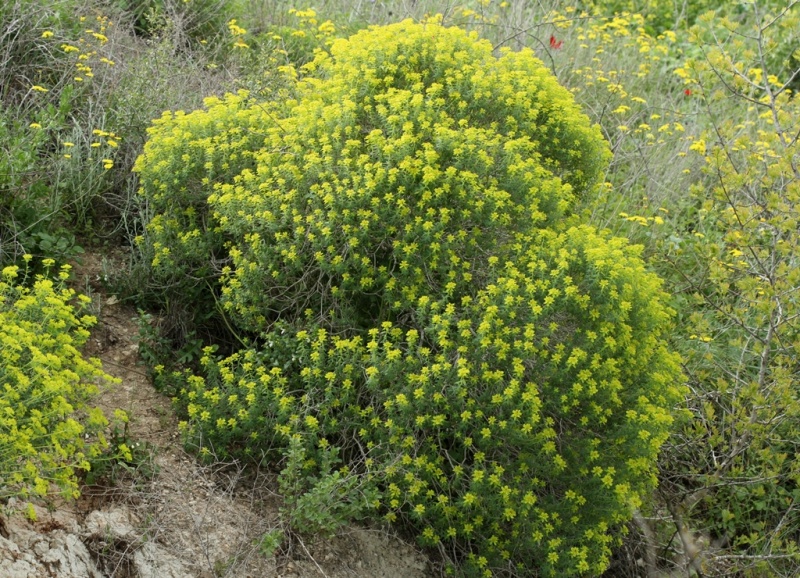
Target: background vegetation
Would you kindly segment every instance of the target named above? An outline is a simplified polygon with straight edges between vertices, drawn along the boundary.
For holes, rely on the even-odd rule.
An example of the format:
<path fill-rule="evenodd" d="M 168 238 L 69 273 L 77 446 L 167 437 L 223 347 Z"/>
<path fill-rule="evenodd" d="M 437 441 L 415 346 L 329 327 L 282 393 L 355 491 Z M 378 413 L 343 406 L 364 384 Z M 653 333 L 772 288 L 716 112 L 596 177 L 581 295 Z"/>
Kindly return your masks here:
<path fill-rule="evenodd" d="M 543 2 L 479 0 L 398 2 L 327 0 L 308 7 L 285 2 L 155 1 L 149 3 L 15 0 L 0 7 L 0 256 L 4 274 L 0 313 L 24 330 L 28 365 L 3 356 L 2 376 L 11 365 L 30 368 L 29 376 L 8 376 L 3 384 L 30 382 L 29 389 L 5 386 L 0 403 L 22 417 L 35 409 L 50 420 L 15 434 L 8 421 L 0 432 L 1 497 L 10 493 L 47 493 L 45 479 L 74 490 L 72 470 L 84 463 L 86 448 L 62 443 L 65 427 L 102 430 L 100 417 L 80 409 L 90 396 L 87 365 L 62 381 L 42 377 L 75 356 L 60 349 L 48 356 L 14 303 L 41 300 L 28 314 L 54 320 L 47 326 L 63 349 L 71 338 L 79 347 L 86 322 L 75 318 L 72 295 L 58 292 L 60 265 L 91 251 L 126 248 L 130 260 L 125 272 L 109 272 L 109 289 L 159 320 L 143 330 L 143 351 L 159 387 L 176 397 L 176 408 L 187 421 L 187 439 L 201 448 L 238 452 L 253 446 L 284 448 L 270 456 L 281 473 L 286 515 L 295 532 L 331 532 L 347 521 L 389 513 L 373 506 L 377 496 L 340 454 L 318 444 L 218 439 L 191 425 L 192 396 L 206 395 L 213 381 L 267 376 L 273 385 L 263 403 L 265 419 L 272 419 L 289 393 L 281 381 L 320 362 L 313 355 L 336 337 L 305 327 L 275 327 L 269 342 L 235 316 L 251 311 L 226 309 L 220 283 L 236 232 L 207 226 L 201 182 L 170 195 L 138 194 L 140 174 L 131 170 L 144 149 L 152 119 L 176 125 L 204 106 L 212 125 L 192 124 L 183 141 L 213 142 L 218 152 L 196 174 L 188 162 L 171 169 L 177 179 L 207 178 L 221 183 L 261 160 L 231 153 L 260 135 L 233 130 L 248 121 L 269 124 L 273 110 L 236 104 L 298 99 L 296 78 L 313 73 L 313 61 L 334 42 L 368 26 L 441 14 L 444 24 L 477 32 L 495 48 L 531 48 L 601 131 L 613 154 L 598 187 L 575 201 L 574 217 L 609 236 L 626 237 L 639 245 L 649 268 L 661 277 L 675 316 L 671 332 L 658 338 L 681 355 L 684 393 L 672 406 L 676 420 L 658 458 L 658 486 L 630 504 L 629 521 L 616 531 L 607 575 L 794 576 L 800 571 L 797 446 L 800 412 L 797 387 L 798 301 L 798 125 L 798 7 L 795 1 L 717 2 Z M 409 514 L 408 520 L 443 565 L 461 562 L 467 551 L 437 546 L 422 522 Z M 411 346 L 392 331 L 399 319 L 382 319 L 374 338 L 379 354 Z M 284 403 L 303 418 L 304 432 L 334 427 L 296 404 L 308 402 L 297 397 Z M 502 569 L 502 563 L 485 564 L 495 574 L 548 572 L 547 562 L 536 559 L 530 569 Z M 43 383 L 54 384 L 67 403 L 40 404 Z M 72 462 L 50 460 L 47 442 L 66 449 Z M 411 490 L 387 477 L 374 487 L 383 492 Z M 161 238 L 155 228 L 168 210 L 173 212 Z M 199 234 L 168 236 L 183 229 Z M 599 568 L 572 570 L 597 575 Z M 582 243 L 597 242 L 585 231 Z M 341 370 L 349 363 L 343 347 Z"/>

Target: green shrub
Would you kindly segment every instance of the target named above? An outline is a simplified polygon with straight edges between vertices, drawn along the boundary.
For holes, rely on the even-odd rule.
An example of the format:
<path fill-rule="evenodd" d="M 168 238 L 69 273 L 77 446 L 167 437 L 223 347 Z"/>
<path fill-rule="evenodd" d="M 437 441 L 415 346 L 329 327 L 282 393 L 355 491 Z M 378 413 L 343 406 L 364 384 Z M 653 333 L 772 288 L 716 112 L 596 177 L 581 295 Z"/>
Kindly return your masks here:
<path fill-rule="evenodd" d="M 677 360 L 662 343 L 671 314 L 657 278 L 646 272 L 637 248 L 578 224 L 572 210 L 578 199 L 594 194 L 610 154 L 599 133 L 531 51 L 492 53 L 492 46 L 459 29 L 407 22 L 362 32 L 316 56 L 290 98 L 278 103 L 249 102 L 242 95 L 209 102 L 207 110 L 160 120 L 137 167 L 156 212 L 149 226 L 155 262 L 200 271 L 211 262 L 221 263 L 220 294 L 237 327 L 259 335 L 256 343 L 220 360 L 204 354 L 201 375 L 183 374 L 184 432 L 205 453 L 287 461 L 287 502 L 303 525 L 325 529 L 374 510 L 414 528 L 423 544 L 441 547 L 466 574 L 571 575 L 602 572 L 608 564 L 615 533 L 654 482 L 654 462 L 672 421 L 669 410 L 679 399 Z M 314 504 L 338 493 L 342 503 L 314 516 Z"/>
<path fill-rule="evenodd" d="M 22 264 L 22 255 L 33 250 L 30 242 L 34 234 L 42 231 L 43 227 L 38 225 L 44 215 L 51 211 L 49 200 L 49 192 L 43 171 L 37 170 L 40 161 L 39 155 L 48 143 L 47 133 L 42 130 L 42 123 L 38 121 L 25 126 L 0 107 L 0 143 L 7 152 L 0 157 L 0 239 L 0 264 L 6 264 L 18 261 Z"/>
<path fill-rule="evenodd" d="M 80 317 L 72 305 L 75 292 L 60 285 L 68 275 L 68 268 L 62 268 L 58 282 L 38 277 L 29 289 L 18 283 L 18 267 L 10 266 L 3 269 L 0 281 L 0 458 L 0 501 L 15 496 L 42 496 L 49 493 L 51 484 L 58 486 L 65 495 L 77 496 L 76 470 L 89 470 L 89 461 L 98 458 L 107 445 L 102 433 L 108 423 L 100 410 L 88 407 L 88 403 L 97 391 L 96 379 L 113 380 L 103 373 L 98 360 L 85 360 L 79 350 L 89 337 L 88 329 L 95 319 L 87 314 Z M 85 304 L 89 299 L 79 295 L 79 302 Z"/>
<path fill-rule="evenodd" d="M 284 499 L 283 514 L 287 517 L 291 528 L 305 534 L 329 536 L 334 534 L 340 527 L 355 520 L 360 520 L 371 514 L 377 505 L 378 492 L 371 481 L 345 467 L 335 468 L 340 461 L 338 449 L 328 446 L 313 452 L 313 457 L 309 459 L 302 436 L 297 435 L 290 437 L 279 479 L 279 489 Z M 313 467 L 309 467 L 309 461 L 313 462 Z"/>
<path fill-rule="evenodd" d="M 40 267 L 41 259 L 52 258 L 62 262 L 75 257 L 84 251 L 76 242 L 75 234 L 68 228 L 67 208 L 68 202 L 59 192 L 62 161 L 50 153 L 53 135 L 60 127 L 69 106 L 69 97 L 62 99 L 61 106 L 43 105 L 36 115 L 34 123 L 20 120 L 13 111 L 0 108 L 0 145 L 5 150 L 0 159 L 0 247 L 0 264 L 23 264 L 22 255 L 29 254 L 37 256 L 36 267 Z"/>

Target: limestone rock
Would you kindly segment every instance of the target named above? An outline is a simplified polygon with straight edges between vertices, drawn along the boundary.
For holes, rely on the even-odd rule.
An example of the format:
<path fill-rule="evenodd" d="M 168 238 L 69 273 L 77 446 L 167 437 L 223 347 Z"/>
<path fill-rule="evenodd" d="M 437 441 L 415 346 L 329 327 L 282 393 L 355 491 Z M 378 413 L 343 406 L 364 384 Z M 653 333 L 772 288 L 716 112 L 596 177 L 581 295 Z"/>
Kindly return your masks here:
<path fill-rule="evenodd" d="M 12 527 L 8 529 L 10 533 L 9 540 L 0 536 L 0 565 L 2 578 L 41 578 L 53 576 L 60 578 L 106 578 L 98 569 L 86 545 L 75 535 L 60 529 L 42 534 L 21 528 Z M 24 544 L 22 549 L 19 544 Z"/>

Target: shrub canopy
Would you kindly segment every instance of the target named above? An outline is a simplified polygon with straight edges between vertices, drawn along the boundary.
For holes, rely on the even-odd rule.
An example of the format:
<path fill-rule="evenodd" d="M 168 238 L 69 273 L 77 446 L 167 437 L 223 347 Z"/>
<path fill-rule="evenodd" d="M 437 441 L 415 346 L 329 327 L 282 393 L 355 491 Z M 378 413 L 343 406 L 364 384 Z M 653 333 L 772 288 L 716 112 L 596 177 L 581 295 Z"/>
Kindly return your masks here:
<path fill-rule="evenodd" d="M 525 575 L 573 575 L 602 572 L 608 564 L 614 534 L 653 483 L 655 458 L 672 420 L 669 410 L 679 398 L 677 361 L 663 343 L 672 316 L 657 278 L 646 271 L 637 248 L 580 224 L 572 209 L 577 198 L 594 193 L 610 155 L 599 131 L 531 51 L 494 53 L 490 44 L 460 29 L 408 22 L 365 30 L 319 54 L 285 100 L 263 104 L 245 94 L 207 101 L 207 110 L 165 116 L 156 123 L 138 165 L 144 195 L 158 211 L 147 232 L 157 262 L 189 263 L 190 272 L 215 270 L 222 301 L 238 328 L 258 336 L 256 344 L 220 361 L 206 355 L 202 375 L 189 377 L 182 392 L 189 419 L 184 428 L 238 454 L 258 456 L 302 443 L 309 480 L 345 475 L 361 477 L 374 496 L 367 507 L 413 525 L 426 545 L 445 544 L 463 570 L 483 576 L 502 571 Z M 345 465 L 330 472 L 332 451 Z"/>

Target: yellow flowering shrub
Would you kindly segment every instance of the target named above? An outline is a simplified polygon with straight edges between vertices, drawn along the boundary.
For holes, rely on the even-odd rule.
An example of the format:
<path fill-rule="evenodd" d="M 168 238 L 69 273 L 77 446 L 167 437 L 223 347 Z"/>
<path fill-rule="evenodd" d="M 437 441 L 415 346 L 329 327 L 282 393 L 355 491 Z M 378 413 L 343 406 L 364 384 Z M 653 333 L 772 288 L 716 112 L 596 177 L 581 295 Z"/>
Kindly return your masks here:
<path fill-rule="evenodd" d="M 235 182 L 221 184 L 208 199 L 222 227 L 237 239 L 230 252 L 235 267 L 228 270 L 223 291 L 228 307 L 251 329 L 260 330 L 280 312 L 284 317 L 303 313 L 306 308 L 343 320 L 344 325 L 371 323 L 377 302 L 386 308 L 381 316 L 394 316 L 430 291 L 455 297 L 479 280 L 488 256 L 503 258 L 515 232 L 537 227 L 557 227 L 578 196 L 591 193 L 609 153 L 599 134 L 571 98 L 530 51 L 504 51 L 497 59 L 490 44 L 455 28 L 405 23 L 365 31 L 333 43 L 330 56 L 323 52 L 307 67 L 317 73 L 300 84 L 297 98 L 285 103 L 285 118 L 266 126 L 263 146 L 257 154 L 255 170 L 242 172 Z"/>
<path fill-rule="evenodd" d="M 662 344 L 668 313 L 657 277 L 646 273 L 642 263 L 623 239 L 608 239 L 585 226 L 559 234 L 543 230 L 530 237 L 531 250 L 496 269 L 493 282 L 460 303 L 419 305 L 420 330 L 399 331 L 385 322 L 366 344 L 366 388 L 375 402 L 366 412 L 371 417 L 362 444 L 375 448 L 371 454 L 386 470 L 384 502 L 388 518 L 401 517 L 418 528 L 424 544 L 451 548 L 476 571 L 483 556 L 491 572 L 551 576 L 599 574 L 606 569 L 614 542 L 612 530 L 625 521 L 655 481 L 655 460 L 672 421 L 668 408 L 680 399 L 677 359 Z"/>
<path fill-rule="evenodd" d="M 151 135 L 134 167 L 140 174 L 140 193 L 146 198 L 151 215 L 147 227 L 147 238 L 139 238 L 140 244 L 150 243 L 155 269 L 166 274 L 185 273 L 200 262 L 207 267 L 208 253 L 223 249 L 219 228 L 209 224 L 207 198 L 210 190 L 220 183 L 228 183 L 245 169 L 255 169 L 253 157 L 262 144 L 264 136 L 255 131 L 242 130 L 246 126 L 266 127 L 271 124 L 268 105 L 253 106 L 244 91 L 236 95 L 230 94 L 223 99 L 209 97 L 205 101 L 206 109 L 187 114 L 183 111 L 165 112 L 147 131 Z"/>
<path fill-rule="evenodd" d="M 368 506 L 391 521 L 401 520 L 415 528 L 425 546 L 446 546 L 462 569 L 480 574 L 506 571 L 521 575 L 566 575 L 599 574 L 607 567 L 617 530 L 655 483 L 655 461 L 673 420 L 669 411 L 681 398 L 678 362 L 663 343 L 670 315 L 657 277 L 644 271 L 643 263 L 622 238 L 609 239 L 585 226 L 558 234 L 544 229 L 529 238 L 531 250 L 491 271 L 494 282 L 455 303 L 419 298 L 411 328 L 387 321 L 349 340 L 316 327 L 294 332 L 284 326 L 268 334 L 269 341 L 258 350 L 248 349 L 220 361 L 204 357 L 204 377 L 190 376 L 182 392 L 189 419 L 182 427 L 191 438 L 214 446 L 215 452 L 276 460 L 292 441 L 303 440 L 307 476 L 320 475 L 319 467 L 332 448 L 345 458 L 346 467 L 333 472 L 363 475 L 362 488 L 381 488 L 381 496 Z"/>
<path fill-rule="evenodd" d="M 672 421 L 668 410 L 680 398 L 678 362 L 663 343 L 672 317 L 658 279 L 646 271 L 638 249 L 580 224 L 573 211 L 578 200 L 596 193 L 610 154 L 598 130 L 530 50 L 498 52 L 472 34 L 431 21 L 375 27 L 334 43 L 306 66 L 291 97 L 277 103 L 248 102 L 244 95 L 213 102 L 207 110 L 160 120 L 138 165 L 145 193 L 157 211 L 147 229 L 160 240 L 153 259 L 179 268 L 184 254 L 196 263 L 220 261 L 222 302 L 237 327 L 259 336 L 253 345 L 220 360 L 206 350 L 200 375 L 184 374 L 180 399 L 188 416 L 182 426 L 188 438 L 209 451 L 297 464 L 300 455 L 308 495 L 349 502 L 335 515 L 375 513 L 415 528 L 421 542 L 450 552 L 452 563 L 469 575 L 577 575 L 602 572 L 608 565 L 615 534 L 654 482 L 654 463 Z M 202 223 L 186 218 L 186 194 L 193 195 Z M 220 150 L 215 143 L 235 143 L 243 147 Z M 326 488 L 359 488 L 325 494 Z M 204 242 L 208 230 L 220 237 Z"/>
<path fill-rule="evenodd" d="M 0 501 L 15 496 L 45 496 L 54 484 L 67 496 L 77 496 L 76 470 L 89 470 L 90 460 L 98 457 L 107 445 L 102 434 L 107 422 L 101 411 L 87 405 L 97 390 L 97 379 L 111 379 L 103 373 L 98 360 L 85 360 L 79 350 L 89 337 L 88 329 L 95 321 L 93 317 L 79 314 L 71 303 L 75 298 L 74 291 L 62 287 L 61 282 L 38 277 L 29 288 L 18 281 L 18 267 L 8 266 L 2 270 L 0 278 Z M 89 299 L 80 295 L 79 300 L 84 303 Z M 68 274 L 63 269 L 61 279 Z"/>

